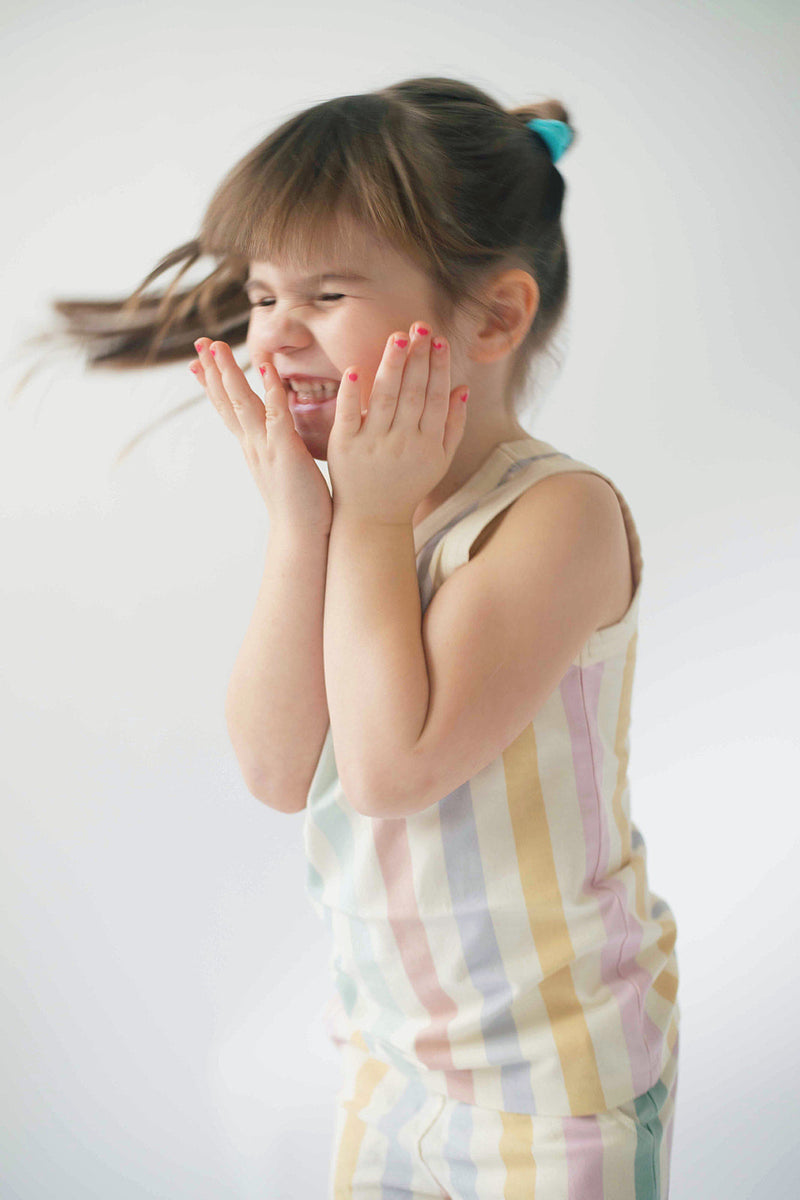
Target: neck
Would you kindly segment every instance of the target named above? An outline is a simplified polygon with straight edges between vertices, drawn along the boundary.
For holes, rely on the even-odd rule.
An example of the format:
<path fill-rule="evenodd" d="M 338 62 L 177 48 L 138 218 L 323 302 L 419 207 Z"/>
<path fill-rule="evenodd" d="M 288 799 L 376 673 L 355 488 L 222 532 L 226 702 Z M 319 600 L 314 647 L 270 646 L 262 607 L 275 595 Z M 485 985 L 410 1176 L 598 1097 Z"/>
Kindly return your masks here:
<path fill-rule="evenodd" d="M 477 407 L 468 415 L 465 430 L 447 473 L 431 492 L 420 502 L 415 510 L 412 523 L 415 528 L 471 478 L 498 444 L 533 436 L 512 417 L 498 412 L 481 415 Z M 471 403 L 472 397 L 466 402 Z"/>

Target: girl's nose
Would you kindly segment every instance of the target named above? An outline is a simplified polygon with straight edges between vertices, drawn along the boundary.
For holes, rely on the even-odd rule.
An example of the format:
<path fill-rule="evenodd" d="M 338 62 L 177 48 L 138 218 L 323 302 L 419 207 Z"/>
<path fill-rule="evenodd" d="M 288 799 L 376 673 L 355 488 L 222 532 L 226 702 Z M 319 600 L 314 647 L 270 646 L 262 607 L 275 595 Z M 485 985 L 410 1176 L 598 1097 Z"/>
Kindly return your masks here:
<path fill-rule="evenodd" d="M 262 356 L 271 355 L 287 350 L 301 349 L 308 346 L 311 340 L 311 336 L 306 326 L 300 321 L 288 314 L 271 314 L 251 322 L 248 340 L 256 352 Z"/>

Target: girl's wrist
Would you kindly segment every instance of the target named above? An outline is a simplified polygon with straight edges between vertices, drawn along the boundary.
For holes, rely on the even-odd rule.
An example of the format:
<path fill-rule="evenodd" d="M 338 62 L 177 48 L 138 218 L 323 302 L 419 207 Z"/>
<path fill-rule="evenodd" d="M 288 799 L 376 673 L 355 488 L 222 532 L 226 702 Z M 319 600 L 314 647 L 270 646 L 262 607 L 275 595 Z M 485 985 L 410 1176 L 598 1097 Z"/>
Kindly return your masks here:
<path fill-rule="evenodd" d="M 290 548 L 298 545 L 307 546 L 309 542 L 327 543 L 330 533 L 330 524 L 304 525 L 295 521 L 271 520 L 269 527 L 269 538 L 271 543 L 280 543 Z"/>

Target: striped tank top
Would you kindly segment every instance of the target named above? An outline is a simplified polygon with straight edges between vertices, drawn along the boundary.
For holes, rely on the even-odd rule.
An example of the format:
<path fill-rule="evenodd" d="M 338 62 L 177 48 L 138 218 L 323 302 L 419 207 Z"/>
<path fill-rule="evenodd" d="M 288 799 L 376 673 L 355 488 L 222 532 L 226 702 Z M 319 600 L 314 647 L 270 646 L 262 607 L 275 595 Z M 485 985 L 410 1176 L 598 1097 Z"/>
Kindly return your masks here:
<path fill-rule="evenodd" d="M 471 546 L 493 518 L 538 481 L 557 472 L 587 471 L 605 478 L 617 495 L 627 528 L 635 592 L 622 620 L 591 635 L 530 725 L 478 774 L 425 810 L 404 818 L 369 818 L 352 809 L 340 785 L 329 726 L 307 797 L 303 829 L 309 900 L 331 931 L 333 990 L 324 1018 L 334 1043 L 363 1039 L 371 1055 L 420 1080 L 432 1091 L 471 1105 L 513 1113 L 581 1116 L 614 1108 L 646 1092 L 660 1077 L 678 1037 L 676 922 L 666 902 L 648 889 L 645 843 L 630 814 L 629 731 L 642 575 L 641 543 L 628 505 L 610 478 L 537 438 L 499 443 L 469 480 L 416 526 L 414 534 L 422 613 L 449 574 L 468 562 Z"/>

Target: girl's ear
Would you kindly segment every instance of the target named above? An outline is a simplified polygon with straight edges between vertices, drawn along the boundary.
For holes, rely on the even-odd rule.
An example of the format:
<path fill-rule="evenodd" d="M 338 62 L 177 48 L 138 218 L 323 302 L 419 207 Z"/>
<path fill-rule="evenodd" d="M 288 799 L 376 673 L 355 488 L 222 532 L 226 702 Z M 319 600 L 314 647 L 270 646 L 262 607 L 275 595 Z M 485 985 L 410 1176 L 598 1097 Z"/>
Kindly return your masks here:
<path fill-rule="evenodd" d="M 540 292 L 537 282 L 531 273 L 515 267 L 499 274 L 489 286 L 484 299 L 492 314 L 487 315 L 474 331 L 468 356 L 476 362 L 490 362 L 505 355 L 520 344 L 528 332 L 539 306 Z"/>

